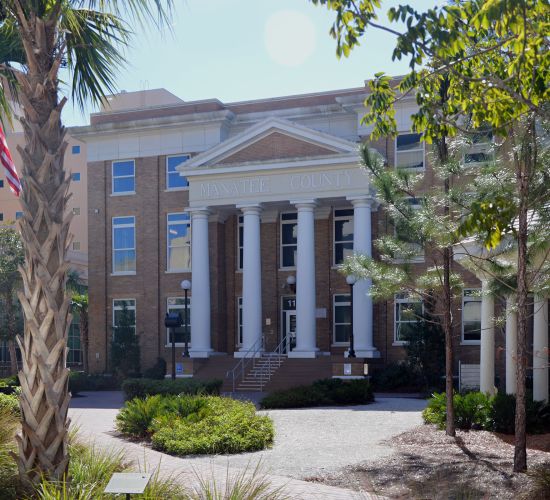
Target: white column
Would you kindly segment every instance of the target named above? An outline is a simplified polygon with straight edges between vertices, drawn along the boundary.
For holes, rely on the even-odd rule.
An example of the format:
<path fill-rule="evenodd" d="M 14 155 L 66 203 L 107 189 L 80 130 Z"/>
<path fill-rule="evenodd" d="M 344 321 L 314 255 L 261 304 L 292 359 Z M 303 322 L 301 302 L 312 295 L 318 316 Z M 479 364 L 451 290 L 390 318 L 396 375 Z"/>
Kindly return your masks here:
<path fill-rule="evenodd" d="M 210 290 L 209 255 L 208 221 L 209 211 L 205 209 L 192 209 L 191 214 L 192 227 L 191 232 L 192 258 L 192 285 L 191 308 L 191 341 L 190 356 L 200 358 L 208 357 L 211 350 L 211 313 Z"/>
<path fill-rule="evenodd" d="M 318 350 L 316 346 L 316 294 L 315 271 L 314 214 L 316 203 L 312 200 L 295 202 L 298 212 L 298 221 L 296 279 L 296 348 L 289 353 L 289 357 L 306 358 L 315 357 Z"/>
<path fill-rule="evenodd" d="M 261 269 L 260 220 L 261 208 L 258 204 L 249 206 L 239 206 L 243 213 L 243 287 L 242 291 L 243 303 L 243 326 L 243 344 L 240 350 L 234 354 L 236 358 L 242 356 L 252 348 L 261 348 L 262 328 L 262 302 Z"/>
<path fill-rule="evenodd" d="M 482 280 L 481 324 L 480 368 L 480 391 L 485 393 L 494 394 L 495 362 L 495 338 L 493 318 L 494 314 L 494 298 L 489 291 L 489 284 L 487 280 Z"/>
<path fill-rule="evenodd" d="M 548 367 L 548 300 L 541 296 L 535 296 L 534 307 L 533 338 L 533 399 L 536 401 L 544 401 L 548 399 L 549 382 Z"/>
<path fill-rule="evenodd" d="M 516 301 L 516 295 L 509 295 L 506 300 L 506 337 L 505 341 L 506 363 L 506 394 L 516 394 L 517 383 L 516 372 L 517 346 L 517 312 L 515 311 Z"/>
<path fill-rule="evenodd" d="M 354 346 L 357 357 L 364 357 L 371 358 L 380 356 L 379 351 L 374 347 L 373 338 L 373 305 L 370 290 L 372 283 L 371 279 L 357 281 L 353 288 L 353 322 Z M 371 256 L 372 254 L 372 247 L 371 208 L 374 201 L 371 197 L 363 197 L 350 200 L 354 207 L 354 238 L 353 247 L 354 253 Z"/>

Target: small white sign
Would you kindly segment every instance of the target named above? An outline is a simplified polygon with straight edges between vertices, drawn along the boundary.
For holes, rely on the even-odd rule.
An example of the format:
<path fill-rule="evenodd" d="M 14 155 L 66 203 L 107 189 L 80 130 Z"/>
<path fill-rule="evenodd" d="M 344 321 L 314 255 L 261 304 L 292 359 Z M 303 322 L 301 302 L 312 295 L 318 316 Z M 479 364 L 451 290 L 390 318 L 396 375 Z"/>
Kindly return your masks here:
<path fill-rule="evenodd" d="M 351 375 L 352 373 L 352 365 L 349 363 L 345 363 L 344 366 L 344 375 Z"/>

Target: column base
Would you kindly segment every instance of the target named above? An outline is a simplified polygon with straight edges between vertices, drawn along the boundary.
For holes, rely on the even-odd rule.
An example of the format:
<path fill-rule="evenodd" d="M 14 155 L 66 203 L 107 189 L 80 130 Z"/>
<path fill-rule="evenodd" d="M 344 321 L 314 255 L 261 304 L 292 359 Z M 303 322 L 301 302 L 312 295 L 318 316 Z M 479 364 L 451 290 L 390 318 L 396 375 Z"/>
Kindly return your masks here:
<path fill-rule="evenodd" d="M 213 353 L 213 349 L 199 349 L 195 350 L 190 348 L 189 353 L 191 358 L 206 358 L 210 357 Z"/>
<path fill-rule="evenodd" d="M 288 359 L 289 358 L 316 358 L 320 353 L 319 354 L 319 349 L 307 350 L 297 350 L 295 349 L 291 351 L 287 354 Z"/>
<path fill-rule="evenodd" d="M 381 356 L 380 352 L 374 347 L 370 348 L 360 349 L 355 349 L 355 353 L 357 358 L 380 358 Z M 347 350 L 343 356 L 348 357 L 348 351 Z"/>

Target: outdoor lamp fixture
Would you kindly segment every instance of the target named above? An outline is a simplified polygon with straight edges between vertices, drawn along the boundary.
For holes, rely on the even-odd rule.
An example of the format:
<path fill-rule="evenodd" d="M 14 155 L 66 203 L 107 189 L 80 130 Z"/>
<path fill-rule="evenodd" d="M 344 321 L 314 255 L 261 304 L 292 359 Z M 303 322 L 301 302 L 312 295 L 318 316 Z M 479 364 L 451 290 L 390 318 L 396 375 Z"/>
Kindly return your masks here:
<path fill-rule="evenodd" d="M 183 280 L 180 285 L 183 290 L 185 295 L 184 312 L 184 339 L 185 345 L 184 350 L 183 357 L 187 358 L 190 357 L 188 348 L 189 338 L 190 337 L 189 332 L 189 326 L 188 303 L 188 293 L 191 288 L 191 281 L 187 280 Z"/>
<path fill-rule="evenodd" d="M 171 331 L 172 362 L 172 380 L 176 380 L 176 365 L 175 358 L 176 344 L 175 340 L 176 328 L 182 327 L 182 320 L 181 316 L 179 312 L 167 312 L 165 318 L 165 327 Z"/>
<path fill-rule="evenodd" d="M 355 275 L 349 275 L 346 277 L 346 281 L 350 288 L 350 295 L 351 317 L 351 322 L 350 343 L 350 347 L 348 353 L 348 358 L 355 358 L 356 356 L 354 348 L 353 319 L 353 287 L 357 281 Z"/>
<path fill-rule="evenodd" d="M 296 281 L 296 277 L 293 275 L 289 275 L 286 280 L 286 282 L 289 287 L 294 294 L 296 289 L 296 287 L 295 289 Z"/>

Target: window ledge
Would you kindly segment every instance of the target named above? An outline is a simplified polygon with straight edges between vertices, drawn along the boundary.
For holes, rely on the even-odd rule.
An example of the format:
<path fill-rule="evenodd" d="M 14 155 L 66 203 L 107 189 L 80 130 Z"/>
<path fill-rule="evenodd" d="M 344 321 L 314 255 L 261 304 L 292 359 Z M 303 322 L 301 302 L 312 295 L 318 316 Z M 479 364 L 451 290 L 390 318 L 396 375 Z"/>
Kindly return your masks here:
<path fill-rule="evenodd" d="M 279 267 L 278 271 L 285 272 L 292 271 L 296 271 L 297 268 L 295 267 Z"/>
<path fill-rule="evenodd" d="M 165 274 L 187 274 L 191 273 L 191 269 L 184 269 L 182 270 L 169 270 L 165 271 Z"/>
<path fill-rule="evenodd" d="M 134 190 L 133 192 L 129 192 L 113 193 L 110 194 L 111 197 L 130 196 L 135 195 L 136 193 Z"/>
<path fill-rule="evenodd" d="M 345 343 L 334 342 L 334 343 L 331 344 L 331 347 L 348 347 L 350 346 L 349 342 Z"/>
<path fill-rule="evenodd" d="M 134 272 L 115 272 L 117 273 L 112 273 L 109 275 L 114 276 L 134 276 L 138 273 Z"/>
<path fill-rule="evenodd" d="M 462 341 L 461 340 L 460 345 L 462 345 L 469 346 L 467 345 L 474 346 L 480 346 L 481 344 L 481 342 L 479 341 Z"/>
<path fill-rule="evenodd" d="M 176 343 L 175 346 L 177 348 L 185 348 L 185 343 Z M 167 344 L 163 347 L 167 348 L 171 348 L 172 346 L 171 342 L 170 344 Z M 191 343 L 188 343 L 188 348 L 191 348 Z"/>
<path fill-rule="evenodd" d="M 165 192 L 176 192 L 185 191 L 189 191 L 189 187 L 187 186 L 188 187 L 172 188 L 168 188 L 163 191 Z"/>
<path fill-rule="evenodd" d="M 402 347 L 408 345 L 408 342 L 406 341 L 394 341 L 393 343 L 392 341 L 392 346 L 398 346 Z"/>

